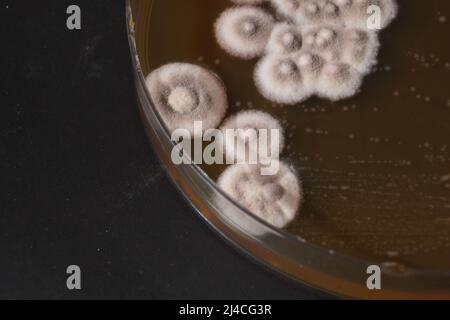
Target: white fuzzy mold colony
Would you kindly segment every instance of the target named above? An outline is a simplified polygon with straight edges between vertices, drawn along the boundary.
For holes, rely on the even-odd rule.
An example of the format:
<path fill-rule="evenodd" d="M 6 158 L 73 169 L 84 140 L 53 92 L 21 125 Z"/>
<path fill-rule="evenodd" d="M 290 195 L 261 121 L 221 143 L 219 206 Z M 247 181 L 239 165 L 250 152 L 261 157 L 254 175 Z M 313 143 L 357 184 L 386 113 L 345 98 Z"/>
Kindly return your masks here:
<path fill-rule="evenodd" d="M 280 103 L 293 104 L 310 96 L 310 90 L 308 90 L 308 86 L 299 67 L 296 63 L 293 57 L 277 55 L 268 55 L 261 60 L 258 64 L 255 71 L 255 81 L 258 88 L 262 95 L 268 99 Z"/>
<path fill-rule="evenodd" d="M 231 55 L 244 59 L 251 59 L 260 56 L 264 51 L 273 27 L 274 21 L 273 17 L 260 8 L 249 6 L 243 6 L 226 10 L 218 19 L 215 26 L 217 39 L 221 46 Z"/>
<path fill-rule="evenodd" d="M 287 23 L 277 23 L 274 27 L 266 47 L 267 54 L 287 55 L 299 51 L 302 47 L 302 35 L 299 29 L 295 26 L 291 24 Z"/>
<path fill-rule="evenodd" d="M 172 63 L 164 66 L 152 72 L 146 79 L 146 83 L 151 97 L 155 106 L 158 110 L 166 125 L 171 132 L 177 129 L 187 129 L 194 137 L 194 121 L 202 121 L 203 130 L 219 127 L 226 113 L 228 106 L 226 91 L 222 82 L 216 75 L 205 69 L 196 65 L 181 63 Z"/>
<path fill-rule="evenodd" d="M 227 159 L 231 160 L 235 163 L 249 162 L 250 153 L 254 152 L 258 162 L 262 156 L 269 159 L 278 159 L 283 150 L 285 140 L 283 127 L 279 121 L 268 114 L 260 111 L 251 110 L 241 112 L 226 119 L 221 127 L 224 139 L 224 148 L 226 153 Z M 272 133 L 276 131 L 277 135 L 275 137 Z M 254 147 L 257 150 L 249 150 Z M 263 137 L 260 136 L 262 133 Z"/>
<path fill-rule="evenodd" d="M 224 12 L 216 23 L 216 37 L 221 47 L 234 56 L 245 59 L 261 58 L 255 69 L 254 77 L 256 85 L 261 94 L 269 100 L 283 104 L 297 104 L 315 95 L 334 101 L 350 97 L 357 93 L 363 81 L 364 76 L 370 72 L 376 63 L 379 49 L 378 31 L 388 26 L 397 14 L 397 6 L 395 0 L 288 0 L 254 1 L 234 0 L 235 4 L 245 4 L 245 6 L 237 6 Z M 275 22 L 269 13 L 256 5 L 270 1 L 282 21 Z"/>
<path fill-rule="evenodd" d="M 295 219 L 303 198 L 302 188 L 297 176 L 285 163 L 280 162 L 278 173 L 275 175 L 265 176 L 261 175 L 260 167 L 256 165 L 237 164 L 230 167 L 221 175 L 218 181 L 219 186 L 236 201 L 242 206 L 247 209 L 260 218 L 275 227 L 280 228 L 284 228 Z"/>

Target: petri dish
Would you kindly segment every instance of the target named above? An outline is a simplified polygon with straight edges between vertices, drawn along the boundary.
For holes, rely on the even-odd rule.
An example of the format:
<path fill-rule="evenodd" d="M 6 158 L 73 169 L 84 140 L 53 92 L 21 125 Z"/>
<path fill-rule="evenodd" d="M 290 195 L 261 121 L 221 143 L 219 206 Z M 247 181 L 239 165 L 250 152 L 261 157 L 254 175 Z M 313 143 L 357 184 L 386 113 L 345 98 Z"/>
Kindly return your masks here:
<path fill-rule="evenodd" d="M 449 32 L 446 14 L 450 14 L 450 3 L 437 0 L 423 2 L 397 1 L 400 9 L 397 19 L 380 35 L 381 46 L 376 67 L 365 79 L 360 92 L 351 98 L 336 102 L 313 98 L 295 106 L 285 106 L 272 103 L 259 94 L 254 85 L 253 76 L 256 60 L 238 60 L 222 50 L 214 38 L 213 26 L 220 13 L 233 5 L 231 1 L 128 0 L 126 8 L 129 38 L 140 112 L 152 145 L 179 190 L 200 215 L 223 237 L 261 263 L 294 280 L 344 297 L 373 298 L 450 299 L 450 121 L 450 98 L 444 84 L 450 80 L 450 45 L 435 35 Z M 305 192 L 305 201 L 298 218 L 284 230 L 276 229 L 241 207 L 221 190 L 215 183 L 224 166 L 174 165 L 170 157 L 174 144 L 146 89 L 145 78 L 152 70 L 170 62 L 187 62 L 204 66 L 216 72 L 226 84 L 230 105 L 230 114 L 249 109 L 257 109 L 271 114 L 282 121 L 287 131 L 287 150 L 283 157 L 292 164 L 300 175 Z M 367 285 L 370 265 L 381 269 L 382 290 L 370 290 Z"/>

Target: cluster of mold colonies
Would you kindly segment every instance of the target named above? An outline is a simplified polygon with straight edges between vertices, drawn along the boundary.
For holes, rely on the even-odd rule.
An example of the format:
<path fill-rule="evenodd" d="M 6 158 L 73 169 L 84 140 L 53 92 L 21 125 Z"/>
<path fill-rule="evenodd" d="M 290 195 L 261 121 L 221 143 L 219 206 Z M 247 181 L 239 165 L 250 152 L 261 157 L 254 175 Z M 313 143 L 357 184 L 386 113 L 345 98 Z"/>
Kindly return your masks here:
<path fill-rule="evenodd" d="M 219 178 L 218 183 L 221 188 L 242 206 L 250 211 L 258 217 L 273 226 L 279 228 L 284 228 L 295 219 L 303 198 L 302 188 L 299 180 L 296 174 L 284 162 L 279 162 L 279 169 L 277 174 L 268 176 L 261 175 L 260 168 L 258 165 L 237 164 L 229 167 Z"/>
<path fill-rule="evenodd" d="M 279 160 L 281 154 L 285 146 L 284 130 L 282 124 L 268 113 L 254 110 L 245 110 L 229 117 L 224 121 L 221 127 L 224 139 L 223 144 L 227 160 L 231 160 L 235 164 L 228 167 L 218 179 L 218 186 L 240 205 L 258 217 L 274 227 L 283 228 L 295 219 L 299 210 L 303 197 L 301 185 L 297 175 L 286 163 Z M 266 232 L 255 226 L 250 217 L 243 215 L 233 215 L 235 222 L 248 231 L 258 235 Z M 255 164 L 249 158 L 249 154 L 254 151 L 257 155 Z M 264 167 L 277 168 L 269 174 L 264 174 Z M 228 134 L 229 129 L 233 134 Z M 250 150 L 250 148 L 256 148 L 256 150 Z"/>
<path fill-rule="evenodd" d="M 244 111 L 230 117 L 223 121 L 228 108 L 228 104 L 225 86 L 217 75 L 199 66 L 185 63 L 173 63 L 162 66 L 150 73 L 146 79 L 146 85 L 152 100 L 162 119 L 171 133 L 178 129 L 187 130 L 193 138 L 199 138 L 208 129 L 218 128 L 223 120 L 222 129 L 224 141 L 220 141 L 223 145 L 227 159 L 237 164 L 230 166 L 222 175 L 219 180 L 219 185 L 232 197 L 248 210 L 275 227 L 283 227 L 295 218 L 302 198 L 302 194 L 297 176 L 286 165 L 278 160 L 284 146 L 284 135 L 283 128 L 279 121 L 267 113 L 253 110 Z M 272 175 L 262 175 L 262 161 L 278 164 L 276 173 Z M 253 225 L 249 217 L 243 216 L 236 220 L 242 227 L 249 227 Z M 256 165 L 246 158 L 251 152 L 256 152 Z M 196 132 L 195 127 L 195 121 L 201 121 L 203 132 Z M 274 138 L 271 134 L 274 130 L 278 133 Z M 232 135 L 227 134 L 228 129 L 232 131 Z M 265 137 L 259 138 L 264 131 Z M 247 150 L 256 147 L 256 150 Z"/>
<path fill-rule="evenodd" d="M 379 49 L 378 31 L 388 26 L 397 14 L 397 6 L 395 0 L 276 0 L 268 1 L 233 0 L 239 5 L 225 11 L 218 19 L 215 26 L 217 40 L 221 47 L 233 56 L 244 59 L 261 58 L 256 66 L 254 74 L 255 84 L 262 95 L 269 100 L 282 104 L 294 104 L 302 102 L 312 96 L 318 96 L 334 101 L 350 97 L 357 93 L 365 76 L 369 73 L 375 65 Z M 277 14 L 277 18 L 258 5 L 268 2 L 272 4 Z"/>
<path fill-rule="evenodd" d="M 194 131 L 194 125 L 195 121 L 202 121 L 202 127 L 203 131 L 218 127 L 222 121 L 228 108 L 228 102 L 225 87 L 219 77 L 211 72 L 199 66 L 183 63 L 172 63 L 164 66 L 152 72 L 146 79 L 146 84 L 151 97 L 155 106 L 159 112 L 170 132 L 172 132 L 177 129 L 184 129 L 189 131 L 192 136 L 200 133 Z"/>

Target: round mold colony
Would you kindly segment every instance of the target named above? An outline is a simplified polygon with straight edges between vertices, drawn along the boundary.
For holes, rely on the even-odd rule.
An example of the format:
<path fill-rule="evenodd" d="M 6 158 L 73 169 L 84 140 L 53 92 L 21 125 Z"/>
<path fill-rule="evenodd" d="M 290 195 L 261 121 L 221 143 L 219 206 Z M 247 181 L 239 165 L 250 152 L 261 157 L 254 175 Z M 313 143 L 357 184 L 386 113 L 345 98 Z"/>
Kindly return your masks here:
<path fill-rule="evenodd" d="M 160 67 L 147 76 L 146 80 L 146 84 L 153 102 L 170 132 L 172 132 L 177 129 L 186 129 L 195 139 L 194 124 L 195 121 L 201 121 L 202 125 L 203 131 L 218 127 L 225 116 L 228 106 L 226 91 L 223 82 L 213 73 L 199 66 L 183 63 L 173 63 Z"/>
<path fill-rule="evenodd" d="M 274 28 L 269 39 L 266 50 L 267 54 L 278 54 L 283 55 L 290 54 L 294 53 L 298 51 L 302 48 L 302 35 L 301 31 L 299 27 L 288 23 L 277 23 Z"/>
<path fill-rule="evenodd" d="M 304 100 L 310 97 L 312 93 L 305 81 L 301 70 L 292 56 L 268 55 L 257 64 L 254 75 L 254 80 L 257 87 L 260 92 L 266 99 L 282 104 L 295 104 Z"/>
<path fill-rule="evenodd" d="M 328 99 L 332 101 L 336 101 L 350 97 L 357 93 L 362 83 L 362 74 L 348 64 L 339 62 L 327 62 L 325 65 L 317 83 L 317 93 L 320 97 Z"/>
<path fill-rule="evenodd" d="M 295 219 L 300 207 L 303 198 L 303 194 L 300 182 L 296 174 L 284 162 L 276 162 L 279 167 L 278 172 L 274 175 L 265 176 L 261 174 L 261 166 L 257 165 L 236 164 L 227 168 L 218 180 L 219 187 L 233 199 L 242 206 L 264 221 L 277 228 L 284 228 Z"/>
<path fill-rule="evenodd" d="M 221 47 L 231 55 L 243 59 L 252 59 L 263 55 L 269 38 L 274 25 L 274 21 L 273 17 L 261 8 L 250 6 L 243 6 L 231 8 L 223 12 L 216 22 L 215 27 L 215 32 L 217 41 Z"/>
<path fill-rule="evenodd" d="M 253 160 L 260 164 L 263 156 L 267 159 L 278 159 L 284 148 L 284 130 L 280 122 L 269 114 L 261 111 L 251 110 L 246 110 L 238 113 L 226 119 L 221 127 L 224 139 L 224 147 L 227 158 L 227 162 L 240 163 L 249 162 L 251 157 L 249 152 L 254 152 Z M 272 134 L 275 129 L 278 134 L 278 139 L 272 139 Z"/>
<path fill-rule="evenodd" d="M 324 25 L 324 26 L 308 28 L 304 33 L 304 48 L 313 52 L 320 54 L 325 60 L 330 61 L 337 61 L 340 57 L 342 50 L 343 42 L 342 37 L 343 39 L 341 28 L 329 25 Z"/>
<path fill-rule="evenodd" d="M 312 94 L 315 94 L 317 91 L 317 82 L 322 73 L 324 67 L 327 62 L 319 54 L 306 50 L 302 50 L 293 57 L 293 58 L 301 72 L 303 76 L 304 83 L 307 88 L 306 90 Z"/>
<path fill-rule="evenodd" d="M 363 30 L 363 29 L 350 28 L 348 29 L 344 29 L 342 39 L 342 49 L 340 58 L 342 62 L 350 64 L 352 66 L 364 75 L 368 74 L 377 63 L 377 58 L 380 46 L 379 40 L 377 34 Z"/>

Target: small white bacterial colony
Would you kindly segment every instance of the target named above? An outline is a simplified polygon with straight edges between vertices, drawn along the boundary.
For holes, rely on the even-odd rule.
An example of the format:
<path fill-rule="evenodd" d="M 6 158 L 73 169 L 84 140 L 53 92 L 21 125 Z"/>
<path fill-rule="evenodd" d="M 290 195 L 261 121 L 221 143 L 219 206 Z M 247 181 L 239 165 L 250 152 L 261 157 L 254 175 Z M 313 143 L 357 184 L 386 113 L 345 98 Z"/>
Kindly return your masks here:
<path fill-rule="evenodd" d="M 242 206 L 250 211 L 258 217 L 275 227 L 280 228 L 284 228 L 295 219 L 303 198 L 302 188 L 299 180 L 296 174 L 286 164 L 280 161 L 278 173 L 274 175 L 267 176 L 261 175 L 260 167 L 258 165 L 238 164 L 231 166 L 218 178 L 218 186 Z"/>
<path fill-rule="evenodd" d="M 203 131 L 218 127 L 222 121 L 228 108 L 228 101 L 225 87 L 219 77 L 207 70 L 199 66 L 183 63 L 172 63 L 161 67 L 148 75 L 146 79 L 147 88 L 154 103 L 170 132 L 180 128 L 188 130 L 193 137 L 195 137 L 194 126 L 194 121 L 202 121 Z"/>
<path fill-rule="evenodd" d="M 223 12 L 217 20 L 215 26 L 216 39 L 221 47 L 231 55 L 243 59 L 261 58 L 256 66 L 254 74 L 255 84 L 262 95 L 269 100 L 281 104 L 296 104 L 304 101 L 313 96 L 317 96 L 334 101 L 350 97 L 357 93 L 365 77 L 376 64 L 379 48 L 378 31 L 387 27 L 396 16 L 398 10 L 396 0 L 232 0 L 237 5 Z M 266 3 L 271 4 L 276 14 L 270 14 L 266 9 L 257 6 Z M 373 20 L 378 18 L 378 26 L 372 27 Z"/>

